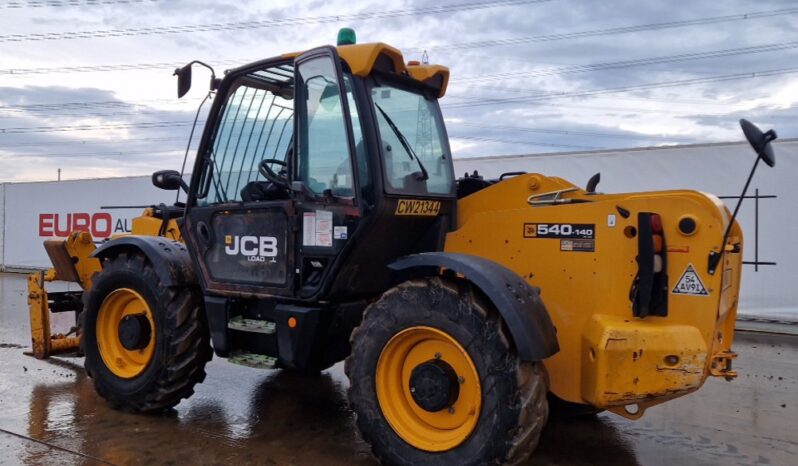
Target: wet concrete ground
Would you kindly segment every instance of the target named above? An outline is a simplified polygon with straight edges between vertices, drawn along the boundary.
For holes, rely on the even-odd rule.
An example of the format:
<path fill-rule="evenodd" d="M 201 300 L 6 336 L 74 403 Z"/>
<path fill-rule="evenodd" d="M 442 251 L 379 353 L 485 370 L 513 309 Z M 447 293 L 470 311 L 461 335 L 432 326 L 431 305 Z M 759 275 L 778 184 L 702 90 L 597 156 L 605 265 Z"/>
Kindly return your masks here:
<path fill-rule="evenodd" d="M 78 358 L 54 358 L 44 362 L 22 354 L 29 345 L 27 308 L 25 301 L 25 276 L 0 273 L 0 464 L 52 465 L 103 464 L 374 464 L 367 445 L 359 439 L 346 400 L 347 381 L 340 364 L 312 379 L 274 371 L 263 371 L 237 366 L 215 358 L 207 367 L 208 377 L 192 397 L 164 416 L 129 415 L 109 409 L 94 391 Z M 541 443 L 529 465 L 672 465 L 751 464 L 798 465 L 798 337 L 739 333 L 735 349 L 740 355 L 736 366 L 741 375 L 733 382 L 711 379 L 699 392 L 650 409 L 642 420 L 634 422 L 609 414 L 578 421 L 552 421 L 544 432 Z"/>

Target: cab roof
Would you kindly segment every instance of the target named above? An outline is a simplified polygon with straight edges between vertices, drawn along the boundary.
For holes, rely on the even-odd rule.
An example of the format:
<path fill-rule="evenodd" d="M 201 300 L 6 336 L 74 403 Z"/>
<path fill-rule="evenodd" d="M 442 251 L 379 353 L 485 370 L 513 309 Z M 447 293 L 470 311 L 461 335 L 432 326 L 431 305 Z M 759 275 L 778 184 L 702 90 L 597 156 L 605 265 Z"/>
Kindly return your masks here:
<path fill-rule="evenodd" d="M 353 75 L 361 77 L 366 77 L 376 70 L 385 71 L 406 75 L 431 87 L 438 91 L 438 97 L 443 97 L 447 88 L 449 75 L 449 68 L 440 65 L 422 64 L 416 61 L 405 62 L 402 53 L 397 49 L 385 43 L 378 42 L 376 43 L 369 43 L 346 45 L 340 45 L 336 47 L 338 54 L 348 65 Z M 295 58 L 303 52 L 284 53 L 284 58 Z"/>

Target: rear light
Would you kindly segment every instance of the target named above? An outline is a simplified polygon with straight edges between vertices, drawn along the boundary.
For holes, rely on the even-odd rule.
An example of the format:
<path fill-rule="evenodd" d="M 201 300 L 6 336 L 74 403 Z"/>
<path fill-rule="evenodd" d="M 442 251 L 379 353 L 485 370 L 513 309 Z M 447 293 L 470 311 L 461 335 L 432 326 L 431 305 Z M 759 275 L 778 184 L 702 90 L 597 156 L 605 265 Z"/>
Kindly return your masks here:
<path fill-rule="evenodd" d="M 653 248 L 653 252 L 656 254 L 660 254 L 662 252 L 663 248 L 664 240 L 662 235 L 660 234 L 656 234 L 656 233 L 652 235 Z"/>
<path fill-rule="evenodd" d="M 633 308 L 633 315 L 637 317 L 646 317 L 650 315 L 667 316 L 668 283 L 666 271 L 665 239 L 662 219 L 659 214 L 642 212 L 638 215 L 638 253 L 637 257 L 638 273 L 634 280 L 630 294 Z"/>
<path fill-rule="evenodd" d="M 662 225 L 662 221 L 660 215 L 656 214 L 650 214 L 650 221 L 652 232 L 661 234 L 663 230 Z"/>

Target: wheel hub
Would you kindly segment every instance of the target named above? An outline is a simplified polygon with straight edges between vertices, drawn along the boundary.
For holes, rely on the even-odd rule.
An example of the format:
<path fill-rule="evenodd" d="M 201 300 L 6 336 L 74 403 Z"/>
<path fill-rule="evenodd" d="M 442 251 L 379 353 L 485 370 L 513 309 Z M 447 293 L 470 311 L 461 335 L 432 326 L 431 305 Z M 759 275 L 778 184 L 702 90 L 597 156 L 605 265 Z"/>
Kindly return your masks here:
<path fill-rule="evenodd" d="M 381 412 L 395 433 L 413 447 L 430 452 L 443 452 L 456 447 L 467 440 L 476 427 L 480 415 L 482 392 L 478 371 L 469 354 L 454 337 L 440 329 L 424 326 L 413 326 L 396 333 L 384 346 L 377 364 L 375 376 L 375 389 Z"/>
<path fill-rule="evenodd" d="M 118 330 L 118 334 L 120 342 L 125 349 L 129 351 L 139 350 L 145 348 L 149 344 L 151 337 L 151 327 L 147 316 L 143 313 L 139 314 L 130 314 L 123 317 L 119 324 Z"/>
<path fill-rule="evenodd" d="M 146 370 L 153 358 L 157 337 L 156 326 L 153 313 L 146 299 L 138 292 L 130 288 L 117 288 L 107 295 L 101 304 L 97 314 L 95 332 L 97 346 L 104 365 L 113 375 L 125 379 L 130 379 L 139 376 Z"/>
<path fill-rule="evenodd" d="M 432 359 L 415 367 L 412 372 L 409 381 L 411 396 L 417 405 L 428 412 L 437 412 L 450 407 L 455 403 L 459 396 L 460 389 L 457 375 L 454 369 L 447 363 L 440 359 Z"/>

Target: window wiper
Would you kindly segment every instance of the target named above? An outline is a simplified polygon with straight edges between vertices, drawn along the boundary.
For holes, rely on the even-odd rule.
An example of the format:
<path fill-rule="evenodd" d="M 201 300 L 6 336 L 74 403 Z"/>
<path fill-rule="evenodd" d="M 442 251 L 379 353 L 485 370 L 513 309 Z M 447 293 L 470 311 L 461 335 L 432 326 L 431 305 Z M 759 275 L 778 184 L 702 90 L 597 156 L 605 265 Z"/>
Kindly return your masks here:
<path fill-rule="evenodd" d="M 417 178 L 420 181 L 424 181 L 430 179 L 427 171 L 417 155 L 414 151 L 405 137 L 396 125 L 383 109 L 379 105 L 375 103 L 375 106 L 380 112 L 402 145 L 411 160 L 415 160 L 421 170 L 421 176 Z"/>

